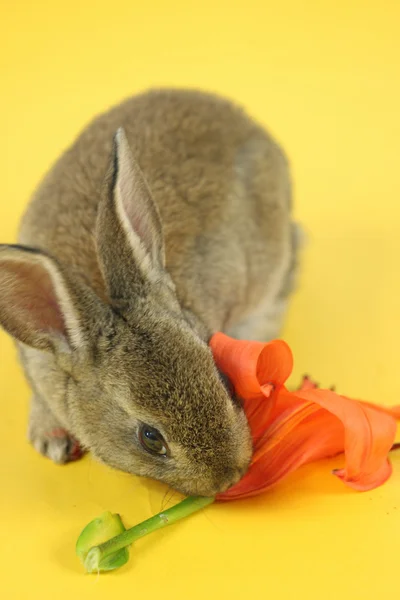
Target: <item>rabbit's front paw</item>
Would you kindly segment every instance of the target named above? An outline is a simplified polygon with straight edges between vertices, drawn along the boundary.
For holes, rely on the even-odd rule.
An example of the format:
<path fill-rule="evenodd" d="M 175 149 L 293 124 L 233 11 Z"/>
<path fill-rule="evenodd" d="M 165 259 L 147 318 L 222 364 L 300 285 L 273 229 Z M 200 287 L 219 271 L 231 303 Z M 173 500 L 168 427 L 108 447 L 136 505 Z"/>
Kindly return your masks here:
<path fill-rule="evenodd" d="M 65 429 L 57 427 L 49 431 L 42 431 L 38 432 L 31 428 L 29 438 L 34 448 L 41 454 L 49 458 L 54 462 L 58 464 L 63 464 L 77 460 L 83 455 L 83 451 L 80 446 L 78 441 L 69 434 Z"/>
<path fill-rule="evenodd" d="M 28 431 L 28 439 L 36 450 L 41 454 L 49 458 L 54 462 L 58 464 L 64 464 L 73 461 L 78 460 L 84 453 L 78 441 L 59 425 L 51 413 L 40 403 L 33 399 L 30 419 Z"/>

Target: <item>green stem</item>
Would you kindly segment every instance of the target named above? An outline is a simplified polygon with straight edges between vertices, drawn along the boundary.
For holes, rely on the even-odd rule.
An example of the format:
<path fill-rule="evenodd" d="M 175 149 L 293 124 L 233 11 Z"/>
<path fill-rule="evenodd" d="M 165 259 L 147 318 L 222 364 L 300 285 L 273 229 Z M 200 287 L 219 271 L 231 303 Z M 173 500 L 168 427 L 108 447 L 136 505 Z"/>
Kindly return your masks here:
<path fill-rule="evenodd" d="M 148 519 L 101 544 L 90 549 L 85 560 L 85 568 L 89 573 L 99 570 L 100 562 L 110 555 L 130 545 L 136 540 L 157 530 L 172 524 L 181 519 L 188 516 L 214 502 L 215 498 L 211 497 L 201 497 L 191 496 L 176 505 Z"/>

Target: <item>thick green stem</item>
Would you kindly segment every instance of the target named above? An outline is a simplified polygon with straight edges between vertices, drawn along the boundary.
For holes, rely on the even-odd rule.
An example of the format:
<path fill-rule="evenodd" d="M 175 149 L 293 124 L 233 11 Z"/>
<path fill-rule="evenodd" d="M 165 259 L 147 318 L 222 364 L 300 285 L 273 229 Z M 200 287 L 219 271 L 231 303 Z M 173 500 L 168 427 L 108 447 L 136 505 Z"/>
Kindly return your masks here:
<path fill-rule="evenodd" d="M 101 544 L 90 549 L 85 560 L 85 568 L 89 573 L 99 570 L 100 562 L 112 554 L 130 545 L 136 540 L 157 530 L 172 524 L 181 519 L 188 516 L 210 504 L 215 500 L 215 498 L 195 497 L 189 497 L 176 505 L 148 519 Z"/>

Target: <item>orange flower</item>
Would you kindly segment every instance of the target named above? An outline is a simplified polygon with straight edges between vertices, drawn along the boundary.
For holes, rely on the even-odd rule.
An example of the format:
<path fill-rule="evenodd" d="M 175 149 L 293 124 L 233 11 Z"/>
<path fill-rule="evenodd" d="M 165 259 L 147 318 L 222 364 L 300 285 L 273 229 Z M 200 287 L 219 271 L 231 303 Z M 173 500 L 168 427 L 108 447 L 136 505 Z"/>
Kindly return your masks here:
<path fill-rule="evenodd" d="M 221 333 L 217 333 L 212 337 L 210 344 L 217 366 L 231 381 L 237 395 L 243 400 L 253 439 L 254 453 L 249 471 L 236 485 L 217 497 L 218 500 L 229 500 L 259 494 L 285 477 L 300 466 L 320 459 L 334 456 L 344 452 L 345 464 L 343 469 L 335 470 L 334 474 L 347 484 L 357 490 L 365 491 L 383 484 L 393 471 L 387 457 L 396 437 L 396 418 L 400 419 L 400 406 L 390 409 L 347 398 L 329 390 L 317 389 L 308 380 L 297 392 L 289 392 L 284 385 L 292 371 L 293 361 L 291 350 L 285 342 L 279 340 L 267 343 L 241 341 L 235 340 Z"/>

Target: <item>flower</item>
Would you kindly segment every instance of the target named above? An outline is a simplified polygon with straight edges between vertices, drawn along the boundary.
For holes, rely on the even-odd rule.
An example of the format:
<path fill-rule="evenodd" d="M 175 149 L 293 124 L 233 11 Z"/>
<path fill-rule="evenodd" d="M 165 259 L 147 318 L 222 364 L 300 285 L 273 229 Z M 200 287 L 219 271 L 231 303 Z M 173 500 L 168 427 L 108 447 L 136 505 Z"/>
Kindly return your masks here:
<path fill-rule="evenodd" d="M 217 496 L 217 500 L 229 500 L 252 496 L 263 492 L 301 466 L 310 462 L 344 453 L 345 467 L 333 473 L 345 483 L 356 490 L 365 491 L 383 484 L 391 475 L 392 469 L 387 456 L 394 443 L 397 429 L 396 420 L 400 418 L 400 406 L 390 409 L 351 399 L 329 390 L 317 389 L 309 379 L 305 380 L 301 389 L 294 392 L 287 391 L 285 384 L 292 371 L 293 361 L 291 350 L 285 342 L 278 340 L 267 343 L 240 341 L 231 338 L 220 332 L 211 337 L 210 344 L 217 366 L 231 381 L 236 393 L 243 401 L 253 440 L 253 458 L 247 474 L 234 486 L 224 493 Z"/>

